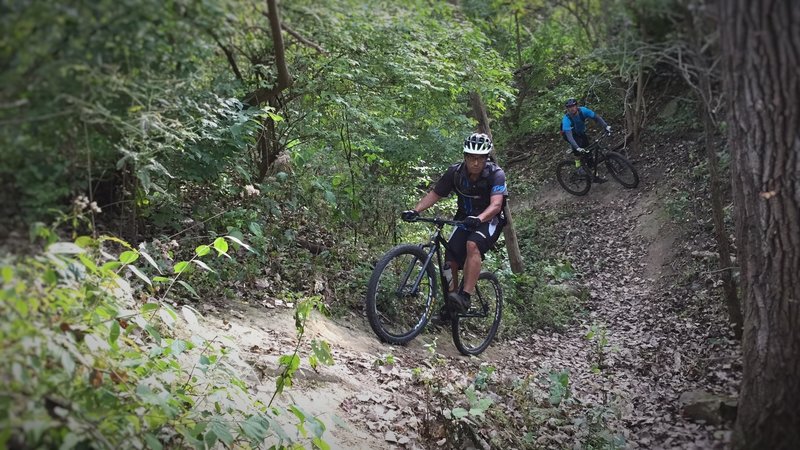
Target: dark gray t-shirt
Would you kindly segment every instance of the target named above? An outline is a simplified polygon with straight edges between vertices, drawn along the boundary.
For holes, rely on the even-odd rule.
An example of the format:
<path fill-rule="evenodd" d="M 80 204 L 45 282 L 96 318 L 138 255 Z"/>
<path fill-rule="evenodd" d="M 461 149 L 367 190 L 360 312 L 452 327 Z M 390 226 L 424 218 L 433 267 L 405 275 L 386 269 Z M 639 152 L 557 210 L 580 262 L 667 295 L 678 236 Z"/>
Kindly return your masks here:
<path fill-rule="evenodd" d="M 476 182 L 470 182 L 466 168 L 462 162 L 451 165 L 434 186 L 433 191 L 441 197 L 448 197 L 454 190 L 458 196 L 458 210 L 455 217 L 456 220 L 461 220 L 468 216 L 476 216 L 483 212 L 489 205 L 491 196 L 502 195 L 507 197 L 508 193 L 506 183 L 506 177 L 504 172 L 494 161 L 488 161 Z"/>

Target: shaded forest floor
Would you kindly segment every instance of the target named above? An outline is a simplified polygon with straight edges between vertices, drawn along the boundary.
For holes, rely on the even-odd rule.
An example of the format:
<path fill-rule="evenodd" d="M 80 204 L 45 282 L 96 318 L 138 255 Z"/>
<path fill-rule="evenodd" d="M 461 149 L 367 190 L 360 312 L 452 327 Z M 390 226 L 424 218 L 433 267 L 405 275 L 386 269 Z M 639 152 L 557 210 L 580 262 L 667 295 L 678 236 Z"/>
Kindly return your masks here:
<path fill-rule="evenodd" d="M 681 414 L 680 395 L 697 390 L 735 397 L 741 370 L 740 352 L 725 325 L 718 284 L 712 269 L 698 275 L 700 264 L 692 255 L 714 250 L 708 237 L 687 234 L 670 219 L 664 200 L 676 189 L 669 174 L 685 169 L 680 149 L 670 154 L 654 152 L 645 157 L 634 157 L 643 180 L 637 189 L 625 190 L 613 181 L 593 187 L 586 197 L 572 197 L 552 181 L 545 181 L 537 194 L 518 200 L 516 208 L 534 208 L 554 214 L 562 256 L 572 262 L 579 276 L 575 282 L 588 288 L 590 296 L 577 320 L 563 332 L 542 330 L 523 337 L 496 342 L 479 358 L 464 358 L 453 346 L 448 329 L 425 334 L 404 348 L 381 344 L 358 313 L 335 321 L 316 314 L 308 326 L 306 339 L 320 338 L 330 342 L 336 363 L 314 371 L 303 368 L 281 402 L 299 404 L 329 425 L 325 439 L 335 448 L 488 448 L 491 442 L 516 442 L 524 448 L 576 448 L 599 447 L 653 448 L 724 448 L 729 440 L 731 423 L 712 424 L 690 421 Z M 206 305 L 208 331 L 237 337 L 243 358 L 254 367 L 251 382 L 265 392 L 273 392 L 278 355 L 292 352 L 296 338 L 291 308 L 262 309 L 243 305 L 228 312 Z M 471 402 L 464 391 L 472 385 L 478 398 L 491 398 L 492 406 L 483 414 L 470 415 L 459 422 L 446 419 L 443 413 L 459 406 L 469 410 Z M 673 143 L 675 149 L 692 147 L 692 141 Z M 510 172 L 525 173 L 524 163 Z M 538 164 L 534 157 L 526 164 Z"/>

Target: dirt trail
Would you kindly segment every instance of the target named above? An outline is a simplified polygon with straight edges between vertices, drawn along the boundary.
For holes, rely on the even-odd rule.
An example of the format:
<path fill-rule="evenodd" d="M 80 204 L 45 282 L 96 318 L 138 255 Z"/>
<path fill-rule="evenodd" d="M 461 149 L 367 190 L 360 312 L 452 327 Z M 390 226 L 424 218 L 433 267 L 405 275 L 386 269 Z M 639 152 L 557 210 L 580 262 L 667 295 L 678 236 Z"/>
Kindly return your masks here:
<path fill-rule="evenodd" d="M 646 448 L 722 448 L 728 443 L 730 432 L 724 427 L 698 424 L 687 421 L 680 414 L 678 400 L 682 392 L 700 389 L 731 395 L 736 393 L 735 375 L 729 370 L 738 360 L 738 351 L 717 315 L 719 311 L 684 311 L 687 301 L 671 283 L 673 271 L 668 263 L 673 259 L 679 239 L 678 232 L 667 220 L 657 195 L 660 179 L 648 177 L 648 167 L 645 163 L 643 183 L 637 190 L 625 191 L 613 182 L 593 186 L 589 196 L 581 198 L 565 198 L 560 194 L 543 196 L 538 207 L 557 208 L 565 212 L 558 227 L 564 231 L 560 240 L 565 253 L 590 289 L 589 316 L 584 322 L 584 329 L 574 328 L 561 337 L 562 348 L 586 347 L 587 340 L 581 333 L 592 324 L 603 324 L 609 340 L 603 391 L 617 395 L 623 410 L 622 420 L 628 446 Z M 572 369 L 585 366 L 584 357 L 597 359 L 594 350 L 584 348 L 588 355 L 565 354 L 554 349 L 545 357 Z M 588 391 L 581 393 L 588 398 L 595 396 L 590 382 Z M 717 360 L 709 362 L 709 353 L 713 353 Z"/>
<path fill-rule="evenodd" d="M 687 421 L 680 414 L 678 399 L 682 392 L 699 389 L 732 395 L 736 394 L 739 362 L 738 349 L 729 339 L 718 309 L 695 304 L 691 292 L 671 282 L 675 277 L 669 264 L 681 242 L 678 230 L 667 222 L 661 204 L 660 177 L 653 176 L 661 161 L 639 161 L 643 183 L 635 190 L 625 190 L 612 181 L 594 186 L 586 197 L 571 197 L 553 183 L 519 205 L 559 212 L 560 245 L 590 291 L 587 313 L 564 333 L 539 332 L 513 341 L 497 342 L 478 358 L 464 358 L 455 350 L 448 332 L 420 336 L 405 348 L 379 344 L 363 317 L 356 315 L 335 321 L 317 315 L 309 322 L 306 339 L 324 339 L 332 345 L 336 365 L 315 371 L 301 369 L 293 387 L 280 400 L 294 402 L 322 418 L 329 426 L 325 439 L 335 448 L 349 449 L 453 447 L 445 440 L 431 441 L 420 436 L 420 429 L 432 416 L 434 407 L 414 379 L 436 376 L 462 387 L 474 380 L 483 363 L 497 367 L 498 376 L 511 379 L 568 370 L 573 400 L 584 408 L 607 413 L 606 424 L 623 438 L 625 448 L 724 448 L 731 434 L 725 425 L 703 425 Z M 272 392 L 278 355 L 292 352 L 295 336 L 291 309 L 246 309 L 222 319 L 211 318 L 209 325 L 223 334 L 235 335 L 243 350 L 243 358 L 255 368 L 252 383 L 267 394 Z M 536 447 L 573 447 L 574 435 L 556 430 L 536 441 Z M 585 335 L 592 325 L 607 337 L 608 343 L 600 347 Z M 591 369 L 601 361 L 599 373 Z"/>

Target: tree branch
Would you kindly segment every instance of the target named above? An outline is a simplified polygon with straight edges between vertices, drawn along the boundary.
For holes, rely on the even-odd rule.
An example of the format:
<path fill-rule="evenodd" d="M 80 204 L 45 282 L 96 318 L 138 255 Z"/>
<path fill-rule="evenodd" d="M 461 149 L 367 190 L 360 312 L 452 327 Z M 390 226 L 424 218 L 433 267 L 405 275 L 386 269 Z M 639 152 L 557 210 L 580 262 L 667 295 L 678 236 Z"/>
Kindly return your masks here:
<path fill-rule="evenodd" d="M 222 43 L 216 34 L 210 29 L 205 29 L 209 34 L 215 41 L 224 53 L 230 66 L 233 71 L 235 76 L 240 82 L 244 81 L 241 73 L 239 69 L 234 56 L 231 50 Z"/>
<path fill-rule="evenodd" d="M 328 54 L 326 50 L 317 44 L 305 38 L 297 32 L 286 25 L 286 24 L 282 23 L 281 25 L 283 30 L 284 30 L 291 35 L 300 42 L 312 48 L 321 54 L 326 55 Z"/>
<path fill-rule="evenodd" d="M 275 63 L 278 74 L 276 85 L 271 88 L 259 88 L 245 96 L 243 102 L 250 105 L 255 106 L 277 98 L 279 93 L 293 84 L 293 80 L 288 70 L 285 54 L 285 49 L 282 37 L 280 19 L 276 3 L 276 0 L 267 0 L 268 11 L 267 16 L 270 22 L 270 26 L 274 49 Z"/>
<path fill-rule="evenodd" d="M 286 61 L 284 44 L 281 31 L 281 23 L 276 3 L 276 0 L 267 0 L 269 18 L 276 60 L 275 61 L 278 73 L 278 81 L 275 89 L 282 90 L 292 85 L 293 81 L 289 73 Z"/>

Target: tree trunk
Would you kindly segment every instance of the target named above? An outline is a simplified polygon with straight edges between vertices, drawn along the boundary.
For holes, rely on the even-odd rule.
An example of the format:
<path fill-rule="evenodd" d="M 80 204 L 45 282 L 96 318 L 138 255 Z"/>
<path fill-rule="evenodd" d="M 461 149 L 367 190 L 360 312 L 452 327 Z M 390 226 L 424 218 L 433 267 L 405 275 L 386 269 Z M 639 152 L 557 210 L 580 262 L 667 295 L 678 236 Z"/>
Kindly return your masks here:
<path fill-rule="evenodd" d="M 520 26 L 519 10 L 515 10 L 514 15 L 516 33 L 516 40 L 517 62 L 517 67 L 522 67 L 521 45 Z"/>
<path fill-rule="evenodd" d="M 640 57 L 636 85 L 636 95 L 633 118 L 635 123 L 632 131 L 633 135 L 633 142 L 632 146 L 635 152 L 640 155 L 644 153 L 641 147 L 641 133 L 644 120 L 644 103 L 645 83 L 644 62 L 642 57 Z"/>
<path fill-rule="evenodd" d="M 763 1 L 730 0 L 719 2 L 720 36 L 723 47 L 725 91 L 730 113 L 729 139 L 732 152 L 732 184 L 734 196 L 736 230 L 742 279 L 744 319 L 743 349 L 744 367 L 734 441 L 735 447 L 746 449 L 800 449 L 800 290 L 800 105 L 800 78 L 796 75 L 800 62 L 800 11 L 791 0 Z"/>
<path fill-rule="evenodd" d="M 477 130 L 478 132 L 487 134 L 493 140 L 487 112 L 485 106 L 482 101 L 480 94 L 476 92 L 470 92 L 470 104 L 474 118 L 478 121 Z"/>
<path fill-rule="evenodd" d="M 513 273 L 522 273 L 524 270 L 524 265 L 520 250 L 509 207 L 506 205 L 503 210 L 507 221 L 507 223 L 503 230 L 511 268 Z M 487 113 L 484 105 L 480 96 L 476 91 L 470 94 L 470 102 L 474 116 L 478 121 L 478 131 L 492 136 Z"/>
<path fill-rule="evenodd" d="M 627 129 L 627 133 L 625 137 L 626 143 L 630 135 L 630 148 L 639 154 L 644 154 L 641 148 L 641 135 L 645 117 L 645 110 L 644 99 L 646 83 L 645 76 L 644 59 L 640 57 L 636 75 L 634 79 L 629 81 L 628 89 L 626 90 L 624 103 L 625 107 L 625 121 Z"/>
<path fill-rule="evenodd" d="M 259 151 L 258 174 L 257 181 L 262 183 L 273 163 L 277 158 L 280 151 L 276 133 L 276 128 L 274 120 L 268 116 L 262 121 L 262 128 L 256 144 Z"/>
<path fill-rule="evenodd" d="M 267 16 L 269 21 L 275 56 L 275 62 L 277 73 L 277 83 L 271 88 L 259 88 L 245 96 L 244 102 L 256 106 L 267 103 L 276 111 L 279 105 L 278 98 L 281 92 L 293 85 L 293 80 L 289 72 L 285 56 L 285 48 L 282 36 L 282 29 L 279 11 L 275 0 L 267 0 Z M 270 117 L 264 119 L 263 126 L 257 141 L 258 154 L 260 155 L 257 180 L 262 182 L 271 166 L 278 157 L 281 150 L 277 137 L 274 120 Z"/>
<path fill-rule="evenodd" d="M 713 219 L 718 251 L 724 297 L 728 313 L 729 322 L 732 326 L 737 339 L 742 339 L 743 318 L 736 286 L 733 276 L 733 268 L 730 255 L 730 243 L 724 221 L 723 196 L 718 168 L 719 163 L 716 150 L 713 144 L 713 135 L 715 130 L 712 100 L 716 95 L 713 90 L 711 78 L 715 65 L 704 55 L 704 50 L 707 46 L 704 37 L 706 33 L 703 20 L 703 15 L 696 14 L 688 9 L 685 13 L 685 20 L 691 24 L 691 41 L 693 60 L 697 75 L 697 85 L 693 86 L 689 70 L 682 70 L 683 75 L 687 82 L 694 87 L 700 102 L 703 119 L 704 137 L 709 170 L 709 185 L 711 197 Z"/>
<path fill-rule="evenodd" d="M 739 300 L 732 272 L 733 269 L 730 256 L 730 244 L 724 221 L 723 198 L 720 177 L 718 171 L 718 159 L 713 143 L 713 132 L 714 128 L 707 104 L 701 99 L 703 106 L 705 144 L 709 170 L 709 184 L 711 196 L 712 212 L 717 243 L 725 303 L 727 308 L 729 322 L 732 326 L 737 339 L 742 339 L 743 319 Z M 708 75 L 702 74 L 705 82 L 701 81 L 701 86 L 708 85 Z"/>

